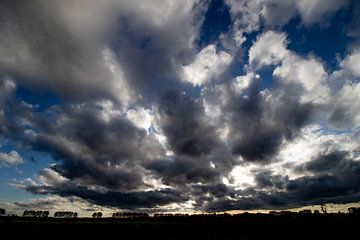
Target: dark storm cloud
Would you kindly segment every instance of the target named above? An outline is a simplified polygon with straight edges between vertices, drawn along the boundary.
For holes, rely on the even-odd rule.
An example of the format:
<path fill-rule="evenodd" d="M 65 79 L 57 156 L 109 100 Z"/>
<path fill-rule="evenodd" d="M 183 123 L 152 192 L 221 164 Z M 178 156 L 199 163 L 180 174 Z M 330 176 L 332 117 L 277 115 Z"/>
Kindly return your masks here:
<path fill-rule="evenodd" d="M 5 113 L 7 106 L 12 94 L 15 87 L 14 83 L 12 81 L 5 79 L 0 79 L 0 137 L 6 131 L 7 119 L 5 115 Z"/>
<path fill-rule="evenodd" d="M 55 187 L 51 186 L 29 186 L 26 190 L 33 193 L 40 194 L 56 194 L 63 197 L 70 197 L 75 196 L 101 206 L 108 206 L 121 208 L 126 209 L 148 208 L 152 208 L 172 203 L 177 203 L 184 202 L 188 200 L 188 196 L 184 193 L 179 192 L 171 189 L 165 189 L 149 191 L 133 192 L 119 192 L 115 191 L 99 192 L 88 189 L 84 187 L 80 187 L 64 184 L 66 185 L 59 185 Z"/>
<path fill-rule="evenodd" d="M 187 1 L 180 8 L 176 9 L 177 2 L 173 4 L 166 2 L 155 8 L 156 3 L 123 0 L 101 2 L 90 0 L 85 2 L 80 0 L 72 1 L 52 1 L 36 0 L 31 2 L 14 0 L 1 2 L 0 10 L 0 72 L 15 76 L 18 82 L 30 88 L 54 91 L 62 97 L 68 100 L 85 101 L 90 98 L 109 98 L 120 103 L 131 96 L 134 90 L 143 97 L 152 96 L 146 101 L 152 101 L 154 96 L 162 89 L 166 90 L 170 86 L 178 83 L 179 68 L 193 59 L 195 53 L 193 43 L 197 36 L 197 32 L 202 22 L 200 12 L 204 10 L 207 4 L 198 4 L 193 8 L 194 1 Z M 153 16 L 161 9 L 168 12 L 177 11 L 170 16 Z"/>
<path fill-rule="evenodd" d="M 189 1 L 181 3 L 173 2 L 164 3 L 164 11 L 174 11 L 164 22 L 154 23 L 153 16 L 149 15 L 146 11 L 142 12 L 138 10 L 130 10 L 123 13 L 118 19 L 110 45 L 114 51 L 117 60 L 122 67 L 128 83 L 144 100 L 148 104 L 156 102 L 163 94 L 167 94 L 168 90 L 174 88 L 178 88 L 183 90 L 192 91 L 192 85 L 178 80 L 181 78 L 181 67 L 192 62 L 195 56 L 197 49 L 196 43 L 201 25 L 203 21 L 202 13 L 206 10 L 208 3 L 204 1 Z M 134 4 L 141 5 L 141 1 Z M 155 8 L 151 2 L 150 7 Z M 157 9 L 163 9 L 158 5 Z"/>
<path fill-rule="evenodd" d="M 131 86 L 136 89 L 138 93 L 145 97 L 147 101 L 153 101 L 154 98 L 171 87 L 185 85 L 183 83 L 178 82 L 178 69 L 181 63 L 182 58 L 191 57 L 192 50 L 190 46 L 184 46 L 183 39 L 177 37 L 177 34 L 168 33 L 168 28 L 163 29 L 152 26 L 144 20 L 132 21 L 126 19 L 119 22 L 117 37 L 114 41 L 114 48 L 119 62 L 124 68 L 124 72 Z M 182 61 L 190 61 L 185 59 Z"/>
<path fill-rule="evenodd" d="M 302 166 L 302 169 L 305 170 L 318 173 L 321 172 L 332 171 L 337 168 L 341 166 L 339 165 L 342 164 L 347 163 L 347 160 L 348 152 L 342 151 L 334 151 L 329 153 L 325 154 L 320 153 L 316 158 L 307 163 Z"/>
<path fill-rule="evenodd" d="M 267 188 L 284 189 L 284 188 L 286 184 L 289 180 L 287 176 L 275 175 L 273 175 L 271 171 L 262 171 L 264 172 L 260 172 L 255 175 L 255 180 L 259 188 Z"/>
<path fill-rule="evenodd" d="M 246 196 L 250 194 L 250 197 L 240 197 L 238 200 L 218 199 L 208 206 L 209 210 L 257 209 L 259 208 L 270 209 L 296 207 L 307 205 L 333 203 L 345 203 L 358 201 L 360 188 L 359 182 L 360 180 L 360 162 L 351 160 L 346 157 L 349 153 L 341 151 L 336 151 L 321 155 L 302 166 L 308 171 L 312 171 L 314 175 L 301 177 L 291 180 L 286 176 L 273 175 L 272 173 L 267 171 L 257 174 L 255 179 L 257 183 L 256 187 L 236 192 L 237 196 Z"/>
<path fill-rule="evenodd" d="M 173 157 L 172 159 L 168 159 L 155 161 L 149 164 L 147 167 L 159 176 L 160 176 L 163 183 L 169 185 L 184 185 L 188 183 L 195 183 L 202 182 L 206 183 L 214 181 L 219 179 L 220 174 L 218 170 L 211 168 L 209 163 L 206 159 L 202 158 L 194 159 L 195 158 L 177 157 Z"/>
<path fill-rule="evenodd" d="M 164 133 L 167 137 L 172 150 L 177 154 L 189 156 L 198 156 L 208 154 L 215 148 L 218 143 L 218 139 L 214 127 L 209 124 L 206 120 L 203 107 L 199 99 L 194 99 L 186 95 L 179 90 L 170 90 L 161 98 L 159 106 L 160 120 L 160 125 Z"/>
<path fill-rule="evenodd" d="M 28 1 L 6 0 L 1 2 L 0 11 L 0 49 L 1 53 L 0 60 L 0 71 L 9 74 L 16 76 L 20 82 L 31 88 L 35 87 L 45 89 L 51 89 L 64 97 L 74 99 L 79 99 L 91 96 L 103 96 L 114 97 L 108 92 L 109 82 L 109 74 L 99 61 L 101 58 L 101 50 L 98 45 L 103 40 L 96 36 L 85 32 L 78 31 L 65 24 L 67 20 L 62 11 L 67 2 L 41 1 L 42 0 Z"/>
<path fill-rule="evenodd" d="M 154 161 L 147 165 L 148 169 L 152 170 L 155 174 L 159 175 L 165 184 L 170 184 L 181 185 L 201 182 L 204 183 L 217 183 L 221 182 L 221 176 L 225 176 L 231 169 L 232 163 L 232 157 L 224 145 L 220 140 L 218 134 L 218 129 L 210 123 L 208 118 L 206 117 L 203 104 L 200 98 L 194 98 L 183 92 L 178 89 L 173 89 L 165 93 L 160 99 L 158 107 L 159 115 L 159 121 L 158 123 L 161 128 L 162 132 L 167 138 L 170 150 L 174 152 L 175 156 L 165 158 Z"/>
<path fill-rule="evenodd" d="M 222 110 L 227 113 L 225 116 L 230 116 L 229 120 L 231 129 L 230 131 L 233 147 L 233 153 L 240 155 L 247 161 L 264 162 L 272 161 L 277 154 L 284 140 L 291 140 L 297 135 L 299 130 L 309 122 L 313 109 L 312 103 L 300 103 L 300 94 L 302 89 L 296 86 L 290 86 L 284 85 L 274 89 L 270 92 L 262 92 L 260 82 L 255 78 L 244 94 L 232 94 L 226 107 Z M 292 88 L 300 90 L 298 92 L 291 90 Z"/>
<path fill-rule="evenodd" d="M 48 120 L 52 124 L 45 124 L 46 128 L 38 124 L 42 121 L 33 122 L 34 129 L 40 129 L 39 133 L 31 133 L 25 136 L 31 145 L 35 150 L 46 152 L 59 162 L 52 168 L 62 175 L 73 180 L 84 181 L 84 183 L 98 185 L 111 189 L 118 189 L 127 190 L 134 189 L 144 186 L 143 179 L 143 170 L 139 164 L 146 161 L 163 154 L 163 150 L 158 142 L 152 137 L 147 135 L 145 130 L 137 128 L 128 120 L 123 117 L 119 117 L 113 118 L 108 122 L 101 118 L 101 111 L 104 111 L 100 107 L 89 103 L 89 105 L 62 107 L 57 111 L 57 117 Z"/>
<path fill-rule="evenodd" d="M 30 209 L 47 209 L 52 210 L 54 207 L 56 203 L 51 199 L 44 199 L 43 201 L 39 202 L 15 202 L 14 204 L 19 207 Z"/>

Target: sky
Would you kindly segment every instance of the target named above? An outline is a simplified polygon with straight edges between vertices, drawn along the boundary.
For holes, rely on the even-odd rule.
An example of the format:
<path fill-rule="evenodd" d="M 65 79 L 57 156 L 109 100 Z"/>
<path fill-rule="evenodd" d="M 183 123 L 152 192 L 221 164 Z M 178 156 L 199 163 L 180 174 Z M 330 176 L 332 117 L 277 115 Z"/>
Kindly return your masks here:
<path fill-rule="evenodd" d="M 35 0 L 31 1 L 5 0 L 0 2 L 0 206 L 14 212 L 30 209 L 57 210 L 73 210 L 84 214 L 96 211 L 192 212 L 255 211 L 266 209 L 292 209 L 325 204 L 348 206 L 360 201 L 360 24 L 360 2 L 353 0 L 106 0 Z"/>

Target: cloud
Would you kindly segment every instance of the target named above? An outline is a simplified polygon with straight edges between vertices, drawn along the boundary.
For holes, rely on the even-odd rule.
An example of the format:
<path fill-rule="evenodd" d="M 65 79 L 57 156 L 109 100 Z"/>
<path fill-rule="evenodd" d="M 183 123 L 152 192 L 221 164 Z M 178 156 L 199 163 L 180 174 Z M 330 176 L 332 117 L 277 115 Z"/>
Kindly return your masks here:
<path fill-rule="evenodd" d="M 278 33 L 273 31 L 269 31 L 259 36 L 258 35 L 256 42 L 254 43 L 249 51 L 249 64 L 257 68 L 260 68 L 265 65 L 275 65 L 280 63 L 285 57 L 288 52 L 286 48 L 287 44 L 286 35 L 283 33 Z"/>
<path fill-rule="evenodd" d="M 11 79 L 7 78 L 3 78 L 1 79 L 0 80 L 0 126 L 0 134 L 1 134 L 6 131 L 6 119 L 5 112 L 7 104 L 9 100 L 12 96 L 16 86 L 14 82 Z"/>
<path fill-rule="evenodd" d="M 64 197 L 70 197 L 75 196 L 96 205 L 126 209 L 137 209 L 141 208 L 146 210 L 160 206 L 163 206 L 171 203 L 184 202 L 188 200 L 187 196 L 185 194 L 169 189 L 156 190 L 152 191 L 130 192 L 123 192 L 111 191 L 101 192 L 92 190 L 85 187 L 65 185 L 60 185 L 58 186 L 26 186 L 25 189 L 30 192 L 37 194 L 55 194 Z"/>
<path fill-rule="evenodd" d="M 331 110 L 328 115 L 328 122 L 330 126 L 336 129 L 340 129 L 357 128 L 360 124 L 359 102 L 360 84 L 358 83 L 347 83 L 340 89 L 336 95 L 336 98 L 332 101 Z"/>
<path fill-rule="evenodd" d="M 317 22 L 322 22 L 326 16 L 328 16 L 345 7 L 349 2 L 348 0 L 300 0 L 302 1 L 297 1 L 297 8 L 304 24 L 307 25 L 311 25 Z"/>
<path fill-rule="evenodd" d="M 249 33 L 260 30 L 264 27 L 266 29 L 279 30 L 299 15 L 302 26 L 309 27 L 316 25 L 321 26 L 326 26 L 327 20 L 337 12 L 344 8 L 349 6 L 350 1 L 346 0 L 342 0 L 338 1 L 334 0 L 329 1 L 323 0 L 272 0 L 226 0 L 225 2 L 229 7 L 233 22 L 231 35 L 239 47 L 243 44 L 247 38 L 246 33 Z"/>
<path fill-rule="evenodd" d="M 210 163 L 205 159 L 201 159 L 181 157 L 174 157 L 169 159 L 159 160 L 151 163 L 147 168 L 150 169 L 156 174 L 161 175 L 161 181 L 165 184 L 171 186 L 178 185 L 182 187 L 189 183 L 201 183 L 218 182 L 220 177 L 219 171 L 211 167 Z"/>
<path fill-rule="evenodd" d="M 294 86 L 285 84 L 271 90 L 261 90 L 261 78 L 250 71 L 247 75 L 236 77 L 230 85 L 223 84 L 221 90 L 218 95 L 211 93 L 215 88 L 207 88 L 204 92 L 204 97 L 208 105 L 220 109 L 221 114 L 212 117 L 218 118 L 217 124 L 219 124 L 220 131 L 225 131 L 225 140 L 231 147 L 232 154 L 239 156 L 248 161 L 268 162 L 274 160 L 281 145 L 286 141 L 290 141 L 297 136 L 300 129 L 309 123 L 313 111 L 313 107 L 312 103 L 301 103 L 301 90 L 296 92 Z M 295 92 L 291 92 L 293 88 Z"/>
<path fill-rule="evenodd" d="M 17 207 L 47 206 L 56 208 L 67 201 L 82 202 L 79 206 L 99 209 L 103 207 L 147 210 L 185 208 L 200 210 L 212 210 L 268 208 L 287 207 L 330 202 L 348 202 L 358 198 L 359 127 L 359 74 L 357 70 L 358 54 L 356 46 L 352 47 L 334 72 L 313 54 L 301 55 L 290 48 L 288 35 L 280 30 L 292 19 L 299 16 L 304 27 L 326 23 L 326 19 L 344 6 L 345 2 L 332 2 L 322 11 L 316 9 L 322 1 L 227 1 L 232 15 L 232 30 L 221 35 L 216 43 L 199 47 L 204 13 L 210 5 L 207 1 L 111 1 L 101 3 L 97 1 L 37 1 L 31 2 L 5 1 L 0 8 L 0 109 L 1 137 L 28 150 L 48 155 L 54 161 L 34 176 L 11 184 L 15 187 L 50 198 L 49 202 L 38 200 L 28 203 L 17 203 Z M 45 107 L 39 107 L 36 102 L 41 100 L 39 96 L 29 102 L 21 89 L 50 92 L 60 99 L 59 103 Z M 245 41 L 246 32 L 258 35 L 250 46 L 241 46 Z M 2 154 L 4 159 L 21 158 L 16 151 Z"/>
<path fill-rule="evenodd" d="M 263 5 L 261 10 L 260 11 L 260 15 L 265 21 L 265 25 L 269 27 L 273 27 L 274 28 L 283 26 L 287 24 L 296 14 L 296 3 L 300 1 L 287 0 L 289 1 L 277 0 L 271 0 L 269 1 L 263 1 Z"/>
<path fill-rule="evenodd" d="M 249 184 L 236 189 L 230 199 L 225 197 L 214 199 L 202 207 L 214 211 L 240 209 L 283 209 L 307 205 L 334 203 L 342 204 L 352 202 L 356 202 L 359 195 L 359 187 L 357 183 L 359 176 L 357 169 L 359 168 L 359 146 L 357 142 L 358 134 L 341 135 L 333 133 L 325 135 L 318 129 L 319 127 L 310 126 L 303 129 L 300 137 L 293 141 L 283 145 L 280 153 L 277 157 L 279 161 L 271 163 L 264 169 L 263 165 L 258 166 L 254 165 L 244 165 L 242 172 L 238 171 L 239 181 L 250 173 L 254 178 L 255 183 Z"/>
<path fill-rule="evenodd" d="M 358 67 L 360 63 L 360 50 L 358 49 L 350 53 L 340 64 L 343 68 L 350 70 L 354 76 L 360 77 L 360 71 Z"/>
<path fill-rule="evenodd" d="M 131 87 L 143 89 L 149 87 L 146 83 L 159 80 L 156 74 L 172 76 L 176 75 L 174 68 L 176 64 L 181 64 L 182 60 L 177 57 L 181 52 L 192 52 L 192 41 L 196 38 L 197 28 L 192 26 L 193 16 L 192 7 L 196 1 L 190 0 L 178 7 L 179 3 L 168 1 L 159 4 L 155 1 L 145 3 L 140 1 L 108 1 L 101 3 L 94 1 L 88 1 L 85 5 L 82 0 L 58 2 L 39 0 L 31 3 L 19 1 L 6 1 L 1 5 L 0 71 L 4 73 L 14 75 L 20 83 L 32 88 L 49 89 L 67 99 L 74 100 L 82 100 L 89 97 L 102 98 L 108 98 L 119 101 L 126 105 L 132 96 Z M 143 67 L 142 72 L 138 71 L 139 67 Z"/>
<path fill-rule="evenodd" d="M 115 39 L 110 43 L 116 54 L 117 60 L 124 69 L 124 73 L 129 84 L 146 101 L 153 101 L 157 96 L 161 95 L 161 91 L 166 91 L 169 87 L 182 85 L 177 80 L 181 78 L 181 66 L 186 65 L 194 58 L 196 48 L 195 41 L 197 39 L 202 20 L 198 15 L 204 8 L 203 4 L 196 4 L 197 1 L 186 1 L 185 4 L 177 2 L 171 1 L 162 2 L 160 9 L 149 2 L 144 3 L 140 1 L 135 4 L 133 9 L 120 18 L 115 29 L 114 35 Z M 159 16 L 157 12 L 163 12 Z"/>
<path fill-rule="evenodd" d="M 131 109 L 126 113 L 127 117 L 133 124 L 139 128 L 143 128 L 143 129 L 147 130 L 151 127 L 152 123 L 152 119 L 151 112 L 141 107 L 138 109 Z"/>
<path fill-rule="evenodd" d="M 359 86 L 360 76 L 356 65 L 359 60 L 358 47 L 354 47 L 354 48 L 350 50 L 343 60 L 339 62 L 340 69 L 332 73 L 329 77 L 329 87 L 333 95 L 336 96 L 329 101 L 327 112 L 327 119 L 329 127 L 342 130 L 347 129 L 353 129 L 358 127 L 360 119 L 359 115 L 358 106 Z"/>
<path fill-rule="evenodd" d="M 260 69 L 269 65 L 275 65 L 276 67 L 273 72 L 273 77 L 279 79 L 281 83 L 290 84 L 298 84 L 301 89 L 302 87 L 304 92 L 301 97 L 301 101 L 306 102 L 323 103 L 328 101 L 329 93 L 329 89 L 325 81 L 328 76 L 322 63 L 314 57 L 310 56 L 307 58 L 300 56 L 294 52 L 287 49 L 287 42 L 285 34 L 272 31 L 267 31 L 259 36 L 249 51 L 249 58 L 250 68 Z"/>
<path fill-rule="evenodd" d="M 6 153 L 0 152 L 0 162 L 5 163 L 3 164 L 11 166 L 18 165 L 24 163 L 24 161 L 22 157 L 15 151 L 13 150 L 8 153 Z"/>
<path fill-rule="evenodd" d="M 217 137 L 214 131 L 214 127 L 207 123 L 204 114 L 204 110 L 201 102 L 188 96 L 187 96 L 178 90 L 168 91 L 162 98 L 159 105 L 160 125 L 164 133 L 167 138 L 171 148 L 176 154 L 192 156 L 198 156 L 209 153 L 217 146 Z"/>
<path fill-rule="evenodd" d="M 345 203 L 358 201 L 359 193 L 359 188 L 358 183 L 360 175 L 352 170 L 360 168 L 358 162 L 350 161 L 342 167 L 338 168 L 331 174 L 308 176 L 301 177 L 291 180 L 286 177 L 265 173 L 258 175 L 256 179 L 259 188 L 249 188 L 244 190 L 240 190 L 235 193 L 235 196 L 242 196 L 231 200 L 221 198 L 208 205 L 208 209 L 213 211 L 241 209 L 245 210 L 256 209 L 285 209 L 291 207 L 297 207 L 307 205 L 311 205 L 331 203 Z"/>
<path fill-rule="evenodd" d="M 341 151 L 333 151 L 335 152 L 325 153 L 321 153 L 314 159 L 305 164 L 303 167 L 305 170 L 313 172 L 325 172 L 328 170 L 332 170 L 338 166 L 347 156 L 347 152 Z"/>
<path fill-rule="evenodd" d="M 196 86 L 197 85 L 201 85 L 205 84 L 213 79 L 213 78 L 218 77 L 223 73 L 231 62 L 232 58 L 229 54 L 223 51 L 217 52 L 215 45 L 209 45 L 200 51 L 196 56 L 193 62 L 189 65 L 183 67 L 185 78 L 185 80 L 191 83 Z"/>
<path fill-rule="evenodd" d="M 110 71 L 103 65 L 101 44 L 104 40 L 101 35 L 108 26 L 108 22 L 101 19 L 106 13 L 104 8 L 94 2 L 86 5 L 87 10 L 75 15 L 75 11 L 79 9 L 81 2 L 76 2 L 71 5 L 69 0 L 59 3 L 44 1 L 36 1 L 32 3 L 17 1 L 5 1 L 1 7 L 1 28 L 0 49 L 1 53 L 0 66 L 0 71 L 22 77 L 17 79 L 27 86 L 42 88 L 47 87 L 69 98 L 79 98 L 87 96 L 95 96 L 99 94 L 107 94 L 113 97 L 119 87 L 120 82 L 115 80 Z M 91 29 L 89 25 L 95 18 L 99 20 Z"/>
<path fill-rule="evenodd" d="M 332 0 L 328 1 L 324 0 L 301 0 L 297 1 L 291 0 L 269 0 L 271 1 L 259 0 L 252 1 L 248 0 L 228 0 L 226 1 L 230 8 L 231 12 L 234 18 L 238 19 L 238 25 L 246 32 L 250 32 L 256 30 L 260 27 L 262 18 L 265 26 L 276 27 L 282 26 L 288 23 L 290 19 L 298 15 L 300 16 L 303 24 L 307 26 L 317 23 L 322 23 L 325 19 L 349 4 L 349 0 L 339 0 L 341 1 Z"/>

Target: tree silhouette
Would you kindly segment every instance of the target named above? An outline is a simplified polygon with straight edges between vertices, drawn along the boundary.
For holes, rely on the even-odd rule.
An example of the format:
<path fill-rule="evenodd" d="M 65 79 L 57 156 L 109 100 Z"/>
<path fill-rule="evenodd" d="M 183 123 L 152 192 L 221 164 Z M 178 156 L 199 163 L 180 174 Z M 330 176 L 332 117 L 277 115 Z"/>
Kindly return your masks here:
<path fill-rule="evenodd" d="M 49 215 L 49 211 L 43 211 L 41 217 L 48 217 Z"/>
<path fill-rule="evenodd" d="M 78 215 L 77 212 L 66 211 L 64 212 L 55 212 L 54 215 L 55 218 L 77 218 Z"/>
<path fill-rule="evenodd" d="M 321 207 L 321 210 L 323 214 L 327 214 L 327 210 L 325 206 L 323 204 Z"/>
<path fill-rule="evenodd" d="M 6 211 L 5 209 L 0 208 L 0 216 L 1 216 L 5 215 Z"/>
<path fill-rule="evenodd" d="M 102 213 L 100 212 L 94 212 L 92 216 L 94 218 L 101 218 L 102 217 Z"/>

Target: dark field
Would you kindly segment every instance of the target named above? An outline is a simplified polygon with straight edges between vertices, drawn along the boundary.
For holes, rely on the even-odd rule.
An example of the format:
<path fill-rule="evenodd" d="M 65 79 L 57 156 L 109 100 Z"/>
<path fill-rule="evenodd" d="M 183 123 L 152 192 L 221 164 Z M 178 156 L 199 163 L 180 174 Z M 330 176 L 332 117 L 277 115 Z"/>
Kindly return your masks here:
<path fill-rule="evenodd" d="M 118 219 L 110 218 L 94 219 L 90 218 L 64 219 L 47 218 L 43 219 L 6 217 L 0 218 L 0 227 L 3 234 L 9 232 L 13 236 L 32 233 L 36 234 L 35 233 L 47 232 L 53 236 L 60 237 L 67 237 L 73 234 L 79 234 L 84 237 L 96 238 L 110 237 L 118 239 L 133 239 L 137 238 L 146 239 L 310 239 L 314 238 L 323 239 L 359 239 L 360 216 L 345 214 L 335 214 L 300 216 L 302 215 L 284 216 L 258 215 L 254 214 L 250 215 L 226 216 L 201 216 L 179 217 L 169 217 L 134 219 Z"/>

